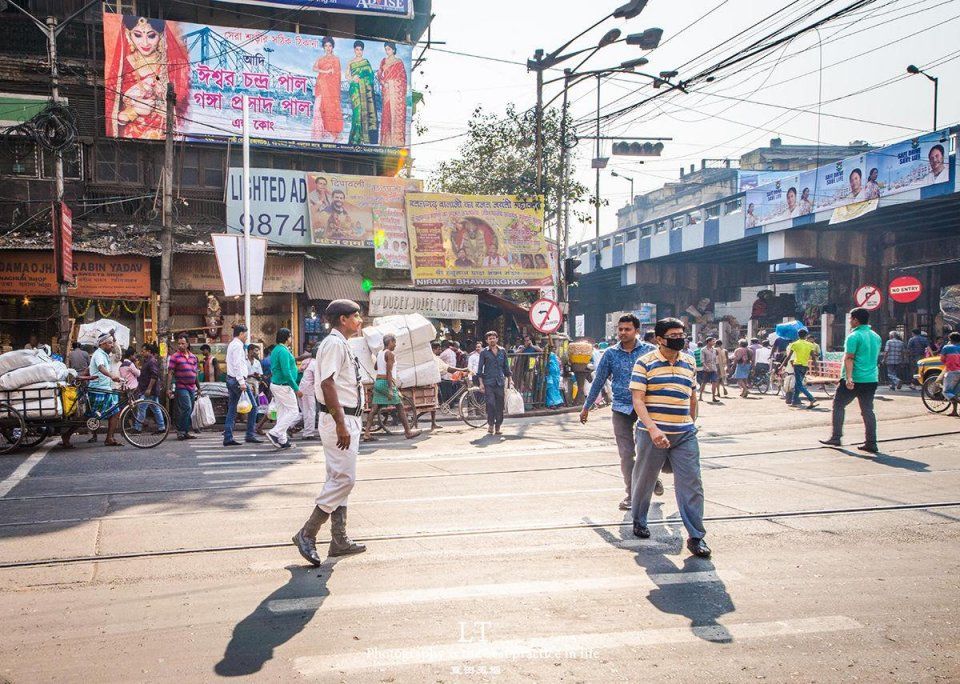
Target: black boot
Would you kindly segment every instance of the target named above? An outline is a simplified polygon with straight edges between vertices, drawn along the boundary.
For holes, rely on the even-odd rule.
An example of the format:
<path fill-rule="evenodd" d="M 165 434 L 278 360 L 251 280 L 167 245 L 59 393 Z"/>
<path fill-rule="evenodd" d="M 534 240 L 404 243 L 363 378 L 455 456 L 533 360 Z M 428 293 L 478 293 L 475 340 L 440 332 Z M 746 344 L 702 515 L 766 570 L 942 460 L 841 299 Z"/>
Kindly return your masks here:
<path fill-rule="evenodd" d="M 310 517 L 298 533 L 293 537 L 293 541 L 302 557 L 310 563 L 315 566 L 321 565 L 322 561 L 317 552 L 316 547 L 316 537 L 323 523 L 331 516 L 320 508 L 315 506 Z"/>
<path fill-rule="evenodd" d="M 347 510 L 346 506 L 339 506 L 331 515 L 331 539 L 328 556 L 339 556 L 357 554 L 366 551 L 366 545 L 355 543 L 346 535 L 346 516 Z"/>

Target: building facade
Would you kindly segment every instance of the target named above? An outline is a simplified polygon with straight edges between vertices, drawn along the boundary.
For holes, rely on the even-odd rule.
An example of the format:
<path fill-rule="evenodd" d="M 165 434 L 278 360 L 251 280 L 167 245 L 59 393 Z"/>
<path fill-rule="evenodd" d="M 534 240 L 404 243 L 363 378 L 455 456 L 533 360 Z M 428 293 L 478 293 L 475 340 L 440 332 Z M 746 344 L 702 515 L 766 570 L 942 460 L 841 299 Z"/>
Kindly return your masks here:
<path fill-rule="evenodd" d="M 20 4 L 38 19 L 60 22 L 80 12 L 62 27 L 56 42 L 59 91 L 73 121 L 72 138 L 63 153 L 64 202 L 72 212 L 75 286 L 67 290 L 71 325 L 106 316 L 130 326 L 138 343 L 156 338 L 160 283 L 162 192 L 165 153 L 163 139 L 110 134 L 107 112 L 113 91 L 105 75 L 110 68 L 104 34 L 108 14 L 235 29 L 255 38 L 268 30 L 288 32 L 317 45 L 328 35 L 349 48 L 357 38 L 412 45 L 421 37 L 430 19 L 431 0 L 409 0 L 412 16 L 381 16 L 335 11 L 269 8 L 259 3 L 224 3 L 213 0 L 190 1 L 132 0 L 98 3 L 84 11 L 84 0 L 29 0 Z M 0 47 L 0 189 L 0 347 L 20 347 L 34 338 L 47 344 L 65 332 L 61 327 L 53 251 L 51 202 L 56 198 L 54 153 L 21 131 L 22 127 L 50 103 L 52 81 L 46 34 L 12 5 L 0 11 L 4 37 Z M 242 166 L 240 145 L 226 137 L 198 142 L 178 138 L 174 145 L 171 333 L 184 332 L 197 341 L 221 341 L 232 322 L 242 316 L 242 300 L 209 301 L 208 293 L 222 289 L 209 235 L 226 231 L 226 202 L 229 168 Z M 364 300 L 363 278 L 374 273 L 373 251 L 315 247 L 288 247 L 270 244 L 263 296 L 253 302 L 253 337 L 268 340 L 280 325 L 303 333 L 305 319 L 327 299 L 348 295 Z M 376 176 L 396 176 L 408 161 L 408 140 L 402 148 L 354 145 L 307 148 L 302 145 L 252 146 L 251 167 Z M 274 50 L 252 39 L 261 60 Z M 204 115 L 199 99 L 190 112 L 195 119 Z M 174 64 L 173 50 L 168 49 L 166 64 Z"/>

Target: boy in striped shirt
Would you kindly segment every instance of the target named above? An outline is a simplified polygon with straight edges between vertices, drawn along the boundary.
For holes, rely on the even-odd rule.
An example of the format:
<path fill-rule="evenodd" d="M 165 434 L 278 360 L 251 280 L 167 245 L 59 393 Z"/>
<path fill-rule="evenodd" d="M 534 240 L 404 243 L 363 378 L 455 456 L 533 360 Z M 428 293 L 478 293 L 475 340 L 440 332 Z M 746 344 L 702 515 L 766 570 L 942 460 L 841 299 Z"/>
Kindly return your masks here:
<path fill-rule="evenodd" d="M 647 525 L 647 516 L 657 477 L 668 458 L 674 473 L 676 497 L 681 517 L 689 535 L 686 546 L 696 556 L 709 558 L 711 551 L 704 539 L 706 533 L 703 527 L 704 498 L 699 459 L 699 449 L 694 422 L 697 416 L 696 362 L 692 356 L 682 352 L 685 344 L 684 324 L 676 318 L 664 318 L 655 323 L 655 340 L 659 348 L 640 357 L 634 366 L 630 386 L 634 407 L 637 413 L 636 440 L 637 457 L 632 475 L 632 510 L 634 535 L 642 539 L 649 538 L 651 533 Z"/>

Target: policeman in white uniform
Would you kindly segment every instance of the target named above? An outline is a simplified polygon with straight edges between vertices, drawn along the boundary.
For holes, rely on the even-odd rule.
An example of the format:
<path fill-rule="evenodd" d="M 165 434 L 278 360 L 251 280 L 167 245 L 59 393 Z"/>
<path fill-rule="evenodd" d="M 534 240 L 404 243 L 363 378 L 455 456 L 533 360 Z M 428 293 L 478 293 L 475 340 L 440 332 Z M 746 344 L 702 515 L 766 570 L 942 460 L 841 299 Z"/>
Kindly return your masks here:
<path fill-rule="evenodd" d="M 355 483 L 357 458 L 361 433 L 364 396 L 358 362 L 346 340 L 361 333 L 362 321 L 359 304 L 349 300 L 335 300 L 328 305 L 325 314 L 332 331 L 319 345 L 316 353 L 315 390 L 320 415 L 318 429 L 325 456 L 327 477 L 310 518 L 292 539 L 303 558 L 318 567 L 322 562 L 316 551 L 316 537 L 324 521 L 331 520 L 331 540 L 328 556 L 341 556 L 364 552 L 366 547 L 351 540 L 346 533 L 347 499 Z"/>

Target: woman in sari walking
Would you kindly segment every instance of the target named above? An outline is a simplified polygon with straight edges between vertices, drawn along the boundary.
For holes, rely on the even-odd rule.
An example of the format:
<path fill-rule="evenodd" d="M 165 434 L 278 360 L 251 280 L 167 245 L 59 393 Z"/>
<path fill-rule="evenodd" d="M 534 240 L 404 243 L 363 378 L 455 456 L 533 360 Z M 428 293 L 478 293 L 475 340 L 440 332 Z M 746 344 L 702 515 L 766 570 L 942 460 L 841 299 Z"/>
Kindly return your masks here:
<path fill-rule="evenodd" d="M 364 56 L 364 43 L 358 39 L 354 44 L 355 58 L 348 63 L 350 86 L 349 90 L 352 108 L 351 128 L 349 138 L 349 144 L 377 144 L 378 132 L 378 121 L 374 97 L 374 72 L 370 63 Z"/>
<path fill-rule="evenodd" d="M 396 44 L 388 41 L 384 45 L 385 57 L 381 62 L 376 76 L 381 85 L 382 106 L 379 144 L 390 147 L 402 147 L 406 145 L 407 83 L 407 76 L 403 62 L 396 55 Z"/>

